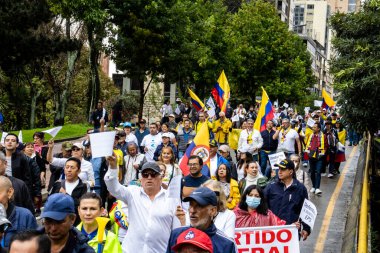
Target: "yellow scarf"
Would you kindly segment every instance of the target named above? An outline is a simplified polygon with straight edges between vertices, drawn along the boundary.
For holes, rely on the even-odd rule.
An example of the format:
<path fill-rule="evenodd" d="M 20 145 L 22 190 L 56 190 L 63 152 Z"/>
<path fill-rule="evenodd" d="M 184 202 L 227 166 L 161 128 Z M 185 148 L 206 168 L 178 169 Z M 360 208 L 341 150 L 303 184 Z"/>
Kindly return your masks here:
<path fill-rule="evenodd" d="M 253 140 L 252 137 L 253 133 L 253 129 L 252 131 L 249 135 L 248 130 L 247 128 L 247 133 L 248 135 L 247 140 L 247 144 L 252 144 Z"/>
<path fill-rule="evenodd" d="M 284 130 L 286 129 L 282 129 L 281 132 L 282 133 L 280 142 L 283 143 L 285 140 L 286 136 L 290 130 L 291 128 L 289 125 L 288 129 Z"/>
<path fill-rule="evenodd" d="M 322 155 L 326 154 L 325 153 L 325 148 L 324 135 L 321 131 L 319 134 L 320 141 L 319 152 Z M 311 146 L 311 140 L 313 139 L 314 135 L 315 134 L 312 134 L 309 139 L 307 145 L 306 149 L 309 150 L 310 150 Z"/>

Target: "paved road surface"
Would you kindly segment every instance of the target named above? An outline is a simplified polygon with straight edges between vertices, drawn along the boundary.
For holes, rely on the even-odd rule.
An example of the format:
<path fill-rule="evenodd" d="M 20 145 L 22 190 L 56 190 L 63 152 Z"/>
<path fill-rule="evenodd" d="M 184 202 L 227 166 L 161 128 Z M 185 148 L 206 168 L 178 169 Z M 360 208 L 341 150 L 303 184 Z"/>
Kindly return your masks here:
<path fill-rule="evenodd" d="M 359 155 L 359 146 L 354 147 L 346 147 L 346 162 L 341 164 L 340 168 L 341 174 L 332 179 L 326 177 L 322 177 L 321 188 L 323 192 L 322 196 L 317 196 L 314 194 L 309 193 L 310 199 L 317 207 L 318 211 L 317 219 L 314 228 L 314 230 L 308 239 L 300 242 L 301 253 L 318 253 L 322 252 L 327 253 L 334 252 L 341 252 L 342 242 L 348 207 L 350 203 L 352 194 L 354 181 Z"/>

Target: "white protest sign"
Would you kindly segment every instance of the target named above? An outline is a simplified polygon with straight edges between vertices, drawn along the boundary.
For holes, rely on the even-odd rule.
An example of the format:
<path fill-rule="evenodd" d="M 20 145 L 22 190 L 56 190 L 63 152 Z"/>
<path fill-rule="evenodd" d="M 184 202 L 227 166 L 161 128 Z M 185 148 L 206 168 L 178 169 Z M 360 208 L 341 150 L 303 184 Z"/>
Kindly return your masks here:
<path fill-rule="evenodd" d="M 207 113 L 210 118 L 212 118 L 216 115 L 215 110 L 214 108 L 211 108 L 207 110 Z"/>
<path fill-rule="evenodd" d="M 279 152 L 274 154 L 268 155 L 269 161 L 271 165 L 272 170 L 275 169 L 279 169 L 276 167 L 274 167 L 274 165 L 279 163 L 283 160 L 287 158 L 286 157 L 284 153 L 285 152 Z"/>
<path fill-rule="evenodd" d="M 5 138 L 8 134 L 8 133 L 3 131 L 2 134 L 1 140 L 1 144 L 4 144 Z"/>
<path fill-rule="evenodd" d="M 18 135 L 19 143 L 23 143 L 23 138 L 22 131 L 20 130 Z"/>
<path fill-rule="evenodd" d="M 310 112 L 310 107 L 306 107 L 304 108 L 305 114 L 308 114 L 309 110 Z"/>
<path fill-rule="evenodd" d="M 276 102 L 275 100 L 273 105 L 277 108 L 278 106 L 278 100 L 276 100 Z"/>
<path fill-rule="evenodd" d="M 92 154 L 92 158 L 111 156 L 113 153 L 113 146 L 115 139 L 116 131 L 110 131 L 112 132 L 107 132 L 95 133 L 88 135 L 90 136 L 91 150 Z"/>
<path fill-rule="evenodd" d="M 60 126 L 50 129 L 42 131 L 42 132 L 47 133 L 53 137 L 54 138 L 62 128 L 62 126 Z"/>
<path fill-rule="evenodd" d="M 317 107 L 321 107 L 322 105 L 322 101 L 316 100 L 314 100 L 314 106 Z"/>
<path fill-rule="evenodd" d="M 272 253 L 276 252 L 287 253 L 299 253 L 300 251 L 299 246 L 298 231 L 295 225 L 289 225 L 287 226 L 280 226 L 260 227 L 238 228 L 235 229 L 235 241 L 239 253 Z"/>
<path fill-rule="evenodd" d="M 232 122 L 239 122 L 240 118 L 239 120 L 239 115 L 237 114 L 231 118 Z"/>
<path fill-rule="evenodd" d="M 216 107 L 211 97 L 210 96 L 206 103 L 206 105 L 208 105 L 210 107 L 215 109 Z"/>
<path fill-rule="evenodd" d="M 285 103 L 282 105 L 286 108 L 290 107 L 289 106 L 287 103 Z"/>
<path fill-rule="evenodd" d="M 311 117 L 309 117 L 307 123 L 307 125 L 311 128 L 314 126 L 315 122 Z"/>
<path fill-rule="evenodd" d="M 302 210 L 301 208 L 300 218 L 302 221 L 311 227 L 311 229 L 313 229 L 317 214 L 317 209 L 315 205 L 310 201 L 306 199 L 305 198 L 303 205 Z"/>
<path fill-rule="evenodd" d="M 171 180 L 167 190 L 167 194 L 168 198 L 181 199 L 181 186 L 182 176 L 180 175 L 173 177 L 172 180 Z"/>

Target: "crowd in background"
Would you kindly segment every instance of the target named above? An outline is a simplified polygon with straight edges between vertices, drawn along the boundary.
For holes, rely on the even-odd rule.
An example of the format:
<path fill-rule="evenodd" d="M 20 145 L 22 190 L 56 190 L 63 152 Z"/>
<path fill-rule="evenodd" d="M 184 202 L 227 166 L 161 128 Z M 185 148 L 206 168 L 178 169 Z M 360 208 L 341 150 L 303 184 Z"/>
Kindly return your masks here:
<path fill-rule="evenodd" d="M 256 104 L 246 108 L 240 103 L 234 110 L 229 103 L 225 112 L 216 111 L 216 115 L 210 118 L 206 110 L 197 112 L 189 103 L 183 103 L 178 97 L 174 108 L 166 100 L 160 111 L 162 119 L 151 122 L 133 117 L 127 121 L 111 118 L 100 102 L 90 118 L 94 127 L 88 130 L 83 141 L 63 142 L 61 152 L 53 154 L 54 141 L 45 142 L 44 132 L 37 132 L 33 135 L 34 141 L 29 143 L 20 143 L 16 134 L 7 134 L 0 155 L 0 232 L 2 250 L 9 249 L 12 253 L 12 243 L 45 240 L 53 252 L 190 252 L 191 248 L 199 252 L 237 252 L 234 240 L 235 228 L 293 224 L 297 226 L 300 238 L 305 239 L 310 235 L 310 227 L 298 219 L 304 201 L 311 193 L 322 197 L 321 176 L 336 177 L 340 172 L 340 163 L 346 161 L 344 152 L 347 136 L 349 145 L 357 145 L 360 137 L 353 131 L 347 131 L 338 113 L 331 108 L 308 111 L 301 115 L 291 108 L 279 107 L 275 109 L 274 118 L 266 123 L 265 130 L 261 131 L 254 129 L 257 112 Z M 113 156 L 92 158 L 90 137 L 92 133 L 105 131 L 112 121 L 116 130 Z M 190 156 L 186 165 L 187 175 L 183 175 L 184 168 L 179 167 L 189 145 L 205 123 L 209 131 L 210 143 L 208 162 L 195 155 Z M 180 199 L 170 198 L 166 190 L 175 179 L 181 175 Z M 276 164 L 270 164 L 269 156 L 283 151 L 285 158 Z M 43 206 L 41 192 L 45 187 L 50 195 Z M 11 237 L 24 232 L 26 237 Z M 44 222 L 38 229 L 37 218 Z M 46 181 L 47 170 L 51 171 L 50 176 Z"/>

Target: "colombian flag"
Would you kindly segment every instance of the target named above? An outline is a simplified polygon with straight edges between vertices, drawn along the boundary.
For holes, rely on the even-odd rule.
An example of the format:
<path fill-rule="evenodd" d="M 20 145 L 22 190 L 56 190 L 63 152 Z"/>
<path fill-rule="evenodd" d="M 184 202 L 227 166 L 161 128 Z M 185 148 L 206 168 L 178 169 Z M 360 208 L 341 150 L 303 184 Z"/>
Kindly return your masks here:
<path fill-rule="evenodd" d="M 186 150 L 186 151 L 180 162 L 179 166 L 182 171 L 182 172 L 186 177 L 189 173 L 189 168 L 187 164 L 190 156 L 193 155 L 197 155 L 201 157 L 203 161 L 203 164 L 206 165 L 209 161 L 209 149 L 210 151 L 209 144 L 209 133 L 208 124 L 206 123 L 201 126 L 201 127 L 199 131 L 195 137 L 192 142 Z M 202 169 L 202 174 L 206 175 L 210 173 L 209 172 L 205 174 L 204 173 L 203 169 L 208 166 L 204 166 Z"/>
<path fill-rule="evenodd" d="M 266 123 L 274 118 L 274 111 L 272 105 L 266 92 L 262 86 L 262 90 L 263 90 L 261 103 L 257 117 L 253 128 L 261 132 L 262 131 L 266 129 Z"/>
<path fill-rule="evenodd" d="M 230 96 L 230 87 L 226 76 L 223 70 L 217 82 L 211 92 L 217 104 L 221 110 L 221 111 L 225 112 L 226 110 L 227 104 L 229 100 Z"/>
<path fill-rule="evenodd" d="M 198 111 L 202 110 L 205 106 L 204 104 L 192 90 L 188 88 L 188 91 L 191 98 L 191 101 L 193 105 L 196 110 L 197 111 Z"/>
<path fill-rule="evenodd" d="M 334 106 L 335 106 L 336 103 L 333 100 L 325 90 L 326 89 L 322 89 L 322 107 L 328 109 Z"/>

